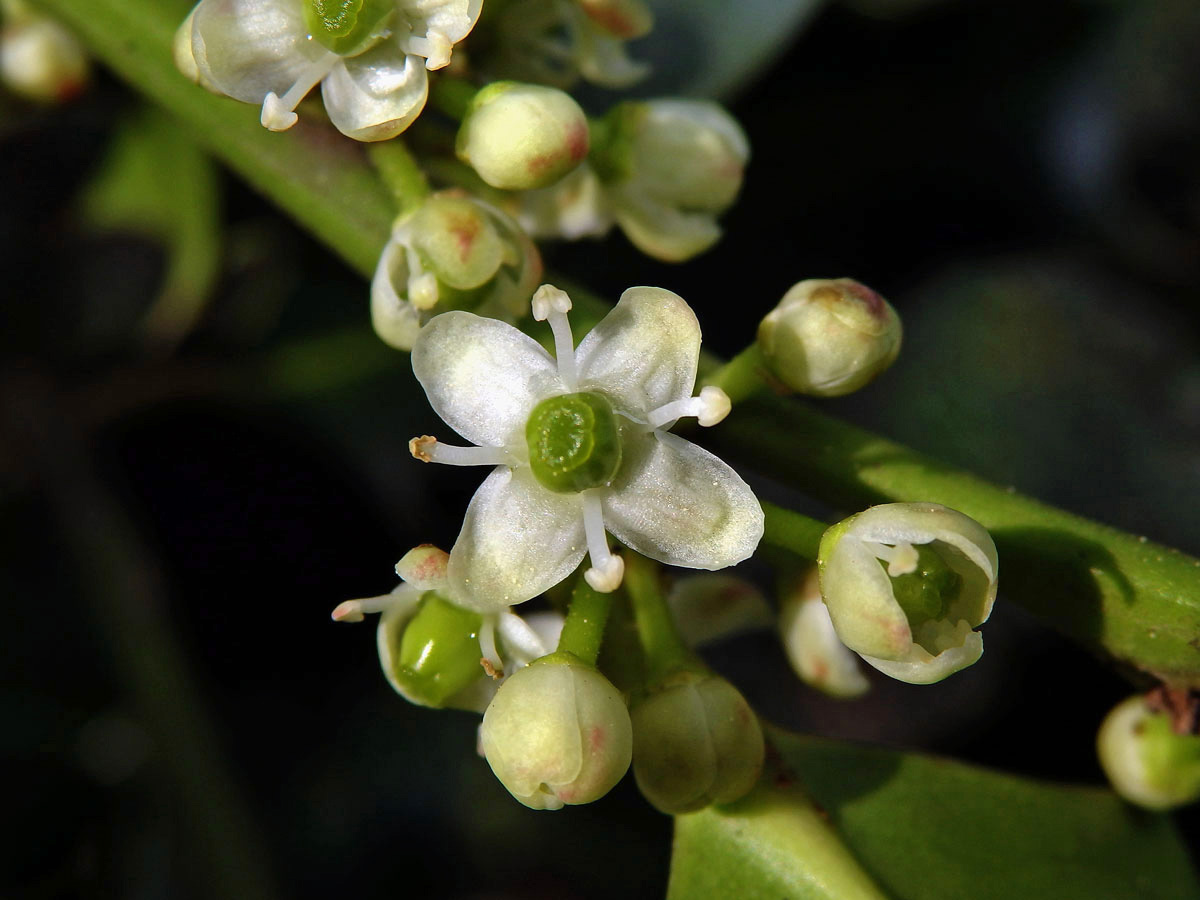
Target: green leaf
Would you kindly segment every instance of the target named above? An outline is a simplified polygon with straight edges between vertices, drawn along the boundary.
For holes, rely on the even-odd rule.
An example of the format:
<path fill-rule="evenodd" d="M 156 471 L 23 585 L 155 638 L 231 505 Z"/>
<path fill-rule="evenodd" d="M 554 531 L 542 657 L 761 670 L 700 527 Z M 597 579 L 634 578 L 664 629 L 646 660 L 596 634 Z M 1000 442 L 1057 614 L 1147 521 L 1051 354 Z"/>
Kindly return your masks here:
<path fill-rule="evenodd" d="M 81 198 L 81 213 L 86 224 L 103 231 L 129 231 L 163 244 L 168 260 L 161 288 L 143 323 L 146 338 L 156 345 L 171 345 L 185 336 L 197 322 L 212 289 L 218 272 L 220 239 L 216 173 L 209 157 L 166 114 L 145 106 L 117 128 L 105 159 Z"/>
<path fill-rule="evenodd" d="M 678 817 L 669 897 L 735 896 L 749 898 L 837 898 L 889 896 L 902 900 L 1010 900 L 1124 898 L 1143 900 L 1197 900 L 1200 889 L 1184 848 L 1168 817 L 1136 810 L 1105 789 L 1048 784 L 936 758 L 841 743 L 769 729 L 769 738 L 781 758 L 752 795 L 730 806 Z M 862 883 L 868 873 L 885 893 L 871 893 Z M 857 881 L 846 862 L 851 852 L 862 868 Z M 830 843 L 835 828 L 849 850 Z"/>

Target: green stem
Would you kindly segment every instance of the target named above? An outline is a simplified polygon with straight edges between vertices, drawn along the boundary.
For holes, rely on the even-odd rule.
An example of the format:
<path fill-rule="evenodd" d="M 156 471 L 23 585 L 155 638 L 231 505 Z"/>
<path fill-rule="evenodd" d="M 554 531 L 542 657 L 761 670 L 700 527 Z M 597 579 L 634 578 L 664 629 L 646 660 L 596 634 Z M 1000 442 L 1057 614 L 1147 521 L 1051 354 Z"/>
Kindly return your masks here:
<path fill-rule="evenodd" d="M 767 375 L 769 371 L 757 343 L 752 343 L 729 361 L 703 379 L 703 383 L 721 388 L 733 402 L 737 403 L 759 393 L 768 387 Z"/>
<path fill-rule="evenodd" d="M 624 578 L 625 589 L 631 601 L 635 622 L 646 659 L 646 681 L 651 684 L 678 670 L 696 666 L 698 661 L 679 635 L 662 590 L 658 564 L 629 550 L 623 554 L 626 566 Z"/>
<path fill-rule="evenodd" d="M 790 551 L 807 559 L 816 560 L 821 538 L 828 524 L 768 502 L 760 502 L 765 515 L 764 542 Z"/>
<path fill-rule="evenodd" d="M 395 200 L 399 215 L 403 216 L 415 210 L 430 192 L 429 184 L 420 166 L 402 139 L 396 138 L 392 140 L 367 144 L 367 153 L 382 179 L 390 189 Z"/>
<path fill-rule="evenodd" d="M 612 603 L 611 595 L 597 592 L 580 577 L 573 591 L 569 609 L 559 641 L 557 651 L 571 653 L 589 665 L 595 666 L 600 650 Z"/>

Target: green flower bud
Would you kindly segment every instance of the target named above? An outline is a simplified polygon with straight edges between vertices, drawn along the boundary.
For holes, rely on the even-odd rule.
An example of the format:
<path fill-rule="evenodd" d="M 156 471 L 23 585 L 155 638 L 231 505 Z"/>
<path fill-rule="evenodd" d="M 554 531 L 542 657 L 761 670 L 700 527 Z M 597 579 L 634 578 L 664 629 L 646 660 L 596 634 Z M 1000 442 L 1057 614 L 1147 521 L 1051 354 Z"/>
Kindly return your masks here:
<path fill-rule="evenodd" d="M 8 88 L 26 99 L 41 103 L 61 103 L 69 101 L 82 92 L 90 77 L 90 66 L 86 53 L 78 40 L 59 23 L 37 12 L 18 0 L 7 0 L 0 7 L 4 14 L 4 23 L 0 33 L 0 77 Z"/>
<path fill-rule="evenodd" d="M 310 35 L 316 40 L 334 53 L 345 56 L 353 56 L 363 52 L 379 40 L 386 34 L 389 21 L 396 12 L 395 0 L 303 0 L 304 21 Z"/>
<path fill-rule="evenodd" d="M 869 690 L 870 684 L 860 670 L 854 654 L 838 638 L 828 611 L 821 597 L 816 568 L 813 568 L 781 597 L 779 628 L 785 652 L 793 669 L 805 683 L 833 697 L 849 699 L 861 696 Z"/>
<path fill-rule="evenodd" d="M 608 792 L 628 770 L 632 749 L 630 717 L 620 693 L 602 674 L 567 654 L 553 654 L 517 671 L 502 684 L 486 711 L 480 731 L 480 745 L 494 773 L 509 792 L 524 805 L 534 809 L 558 809 L 564 805 L 593 802 Z"/>
<path fill-rule="evenodd" d="M 1097 737 L 1097 748 L 1100 761 L 1115 791 L 1128 801 L 1150 809 L 1165 810 L 1200 800 L 1200 734 L 1176 734 L 1167 711 L 1155 711 L 1143 696 L 1136 696 L 1123 701 L 1111 711 L 1102 724 Z"/>
<path fill-rule="evenodd" d="M 727 680 L 712 674 L 683 670 L 650 689 L 631 709 L 633 736 L 633 768 L 638 787 L 650 803 L 664 813 L 677 814 L 697 810 L 711 803 L 731 803 L 748 793 L 761 775 L 764 759 L 764 738 L 756 716 L 742 695 Z"/>
<path fill-rule="evenodd" d="M 781 301 L 761 322 L 758 332 L 758 346 L 775 376 L 793 390 L 809 395 L 828 397 L 844 395 L 863 387 L 894 362 L 900 350 L 902 329 L 900 320 L 894 309 L 878 294 L 855 280 L 843 279 L 812 279 L 799 282 L 786 293 Z"/>
<path fill-rule="evenodd" d="M 547 398 L 534 407 L 527 422 L 526 435 L 532 473 L 544 487 L 557 493 L 575 493 L 609 484 L 615 476 L 621 460 L 621 448 L 618 424 L 610 402 L 601 394 L 594 392 L 580 392 Z"/>
<path fill-rule="evenodd" d="M 480 614 L 457 607 L 436 592 L 426 591 L 415 606 L 407 607 L 396 605 L 384 610 L 377 629 L 377 644 L 381 666 L 386 677 L 395 690 L 411 702 L 425 706 L 475 708 L 475 685 L 484 678 L 479 639 L 482 620 Z"/>
<path fill-rule="evenodd" d="M 914 683 L 933 683 L 977 661 L 983 651 L 981 635 L 973 629 L 987 620 L 996 595 L 998 562 L 994 543 L 983 526 L 957 511 L 932 503 L 894 503 L 876 506 L 832 526 L 821 538 L 818 566 L 821 593 L 839 639 L 871 665 L 893 678 Z"/>
<path fill-rule="evenodd" d="M 569 95 L 559 89 L 515 82 L 494 82 L 476 94 L 458 132 L 456 150 L 458 157 L 473 167 L 482 179 L 493 187 L 508 190 L 527 190 L 550 186 L 571 172 L 586 158 L 589 147 L 588 123 L 584 112 Z"/>

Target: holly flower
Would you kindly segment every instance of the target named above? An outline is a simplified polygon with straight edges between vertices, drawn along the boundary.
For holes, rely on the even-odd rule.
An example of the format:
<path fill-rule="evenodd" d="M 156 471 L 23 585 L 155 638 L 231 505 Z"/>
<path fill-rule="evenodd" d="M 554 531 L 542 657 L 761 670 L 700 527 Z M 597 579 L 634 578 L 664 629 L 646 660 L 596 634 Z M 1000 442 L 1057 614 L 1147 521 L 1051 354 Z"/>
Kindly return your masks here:
<path fill-rule="evenodd" d="M 364 142 L 390 139 L 403 131 L 422 112 L 428 93 L 427 71 L 448 65 L 453 45 L 469 34 L 479 15 L 483 0 L 200 0 L 180 29 L 175 42 L 175 64 L 192 80 L 217 93 L 262 106 L 261 124 L 272 131 L 286 130 L 297 122 L 296 105 L 319 83 L 330 120 L 345 135 Z"/>
<path fill-rule="evenodd" d="M 543 285 L 533 297 L 533 317 L 551 324 L 557 357 L 509 324 L 456 310 L 433 318 L 420 332 L 412 352 L 413 370 L 440 418 L 475 446 L 451 446 L 425 435 L 409 442 L 412 454 L 425 462 L 495 466 L 473 497 L 447 565 L 450 596 L 476 610 L 487 612 L 524 602 L 567 578 L 589 553 L 585 579 L 596 591 L 614 591 L 622 580 L 624 564 L 608 547 L 606 531 L 635 551 L 669 565 L 714 570 L 733 565 L 751 556 L 763 533 L 763 511 L 749 487 L 724 461 L 668 431 L 679 418 L 695 416 L 703 427 L 719 422 L 729 412 L 729 397 L 711 386 L 692 397 L 702 334 L 693 311 L 680 297 L 665 289 L 637 286 L 626 291 L 614 309 L 575 348 L 568 318 L 570 297 L 553 286 Z"/>

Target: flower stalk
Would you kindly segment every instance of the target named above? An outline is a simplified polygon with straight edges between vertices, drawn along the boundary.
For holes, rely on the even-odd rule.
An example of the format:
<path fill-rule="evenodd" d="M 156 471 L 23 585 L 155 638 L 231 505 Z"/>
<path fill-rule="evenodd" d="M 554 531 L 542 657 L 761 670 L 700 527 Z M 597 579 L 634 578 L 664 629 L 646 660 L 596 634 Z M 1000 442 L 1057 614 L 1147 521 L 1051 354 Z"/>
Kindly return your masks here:
<path fill-rule="evenodd" d="M 612 603 L 612 594 L 598 592 L 581 577 L 572 592 L 570 605 L 558 646 L 558 651 L 570 653 L 588 665 L 595 666 L 600 650 Z"/>

